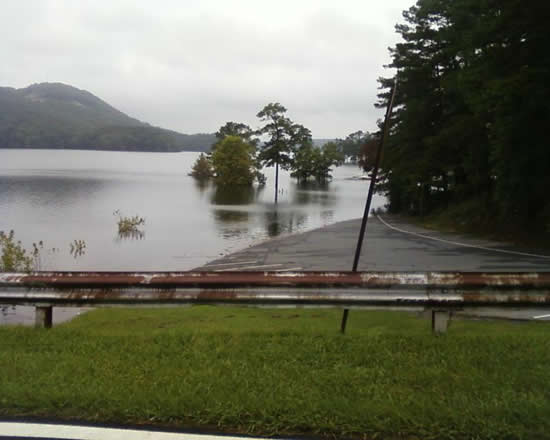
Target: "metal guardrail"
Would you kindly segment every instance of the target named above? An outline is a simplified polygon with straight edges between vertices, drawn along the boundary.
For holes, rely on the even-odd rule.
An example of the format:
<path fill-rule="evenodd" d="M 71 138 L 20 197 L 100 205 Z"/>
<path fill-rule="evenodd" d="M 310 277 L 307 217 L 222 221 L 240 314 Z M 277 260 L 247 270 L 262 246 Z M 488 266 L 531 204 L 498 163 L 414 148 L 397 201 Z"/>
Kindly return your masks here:
<path fill-rule="evenodd" d="M 265 306 L 367 308 L 432 310 L 432 323 L 435 331 L 445 331 L 450 311 L 468 307 L 550 307 L 550 272 L 523 273 L 437 272 L 382 272 L 307 271 L 299 272 L 66 272 L 0 273 L 0 304 L 29 305 L 37 308 L 37 326 L 51 327 L 52 306 L 96 307 L 125 306 L 172 306 L 194 304 Z"/>

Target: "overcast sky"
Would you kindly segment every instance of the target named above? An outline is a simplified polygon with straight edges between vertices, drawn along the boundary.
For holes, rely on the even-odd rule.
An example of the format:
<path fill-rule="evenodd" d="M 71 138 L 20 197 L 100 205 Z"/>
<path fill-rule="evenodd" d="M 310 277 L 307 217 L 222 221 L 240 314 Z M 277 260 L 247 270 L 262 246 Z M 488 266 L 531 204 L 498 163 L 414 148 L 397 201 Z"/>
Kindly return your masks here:
<path fill-rule="evenodd" d="M 187 133 L 212 132 L 227 121 L 245 122 L 254 127 L 260 125 L 255 114 L 268 102 L 279 102 L 286 107 L 291 118 L 311 129 L 315 138 L 343 137 L 356 130 L 372 130 L 383 112 L 374 108 L 379 76 L 392 74 L 382 66 L 390 61 L 387 48 L 399 41 L 393 25 L 402 21 L 401 12 L 413 4 L 415 0 L 341 0 L 337 1 L 191 0 L 1 0 L 0 33 L 1 49 L 0 86 L 23 87 L 40 82 L 62 82 L 91 92 L 125 113 L 151 124 Z"/>

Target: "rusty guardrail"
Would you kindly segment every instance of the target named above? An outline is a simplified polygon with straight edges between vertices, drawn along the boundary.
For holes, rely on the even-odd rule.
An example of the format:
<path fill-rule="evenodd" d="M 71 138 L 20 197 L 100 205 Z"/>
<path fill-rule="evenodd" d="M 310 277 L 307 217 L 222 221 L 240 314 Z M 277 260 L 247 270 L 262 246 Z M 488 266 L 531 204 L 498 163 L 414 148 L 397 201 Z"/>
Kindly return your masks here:
<path fill-rule="evenodd" d="M 432 309 L 434 329 L 445 328 L 449 311 L 467 307 L 550 307 L 550 272 L 532 273 L 429 272 L 382 272 L 307 271 L 301 272 L 61 272 L 0 273 L 0 304 L 29 305 L 37 307 L 37 326 L 51 326 L 52 306 L 130 306 L 168 306 L 194 304 L 225 304 L 255 306 L 341 307 L 346 308 L 368 307 L 373 308 L 404 308 L 416 310 Z"/>

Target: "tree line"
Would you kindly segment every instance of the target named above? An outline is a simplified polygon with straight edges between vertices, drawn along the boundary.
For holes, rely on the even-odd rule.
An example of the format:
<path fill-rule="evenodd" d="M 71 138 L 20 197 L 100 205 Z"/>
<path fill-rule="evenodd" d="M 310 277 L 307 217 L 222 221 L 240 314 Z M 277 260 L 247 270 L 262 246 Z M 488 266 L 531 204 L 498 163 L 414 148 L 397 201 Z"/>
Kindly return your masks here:
<path fill-rule="evenodd" d="M 397 90 L 391 130 L 382 164 L 390 211 L 423 214 L 458 208 L 471 222 L 505 225 L 511 223 L 541 230 L 550 230 L 550 199 L 547 194 L 550 184 L 550 150 L 546 136 L 546 124 L 550 119 L 550 56 L 547 25 L 550 9 L 550 3 L 533 0 L 420 0 L 403 14 L 406 23 L 395 26 L 403 41 L 390 49 L 392 60 L 390 66 L 398 71 L 393 78 L 381 78 L 378 106 L 387 106 L 390 88 L 397 79 Z"/>
<path fill-rule="evenodd" d="M 263 124 L 258 130 L 253 130 L 246 123 L 228 122 L 215 133 L 216 140 L 209 155 L 201 154 L 194 165 L 190 174 L 197 179 L 214 179 L 218 185 L 252 185 L 254 181 L 264 185 L 266 178 L 261 172 L 262 167 L 275 167 L 275 201 L 277 201 L 279 169 L 290 170 L 292 176 L 301 182 L 313 179 L 321 182 L 331 178 L 331 167 L 342 164 L 345 156 L 336 142 L 328 142 L 320 148 L 315 147 L 312 140 L 311 131 L 302 125 L 294 122 L 286 115 L 287 109 L 279 103 L 269 103 L 256 115 Z"/>

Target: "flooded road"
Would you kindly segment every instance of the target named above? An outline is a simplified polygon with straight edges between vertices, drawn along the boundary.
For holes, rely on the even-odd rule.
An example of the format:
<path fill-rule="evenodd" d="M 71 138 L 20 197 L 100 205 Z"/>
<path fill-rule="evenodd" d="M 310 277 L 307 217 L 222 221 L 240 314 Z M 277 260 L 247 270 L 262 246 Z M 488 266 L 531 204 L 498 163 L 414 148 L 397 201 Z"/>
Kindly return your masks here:
<path fill-rule="evenodd" d="M 40 241 L 45 244 L 35 265 L 37 270 L 117 271 L 132 270 L 173 271 L 190 269 L 267 239 L 303 232 L 361 216 L 369 181 L 352 179 L 361 173 L 357 166 L 349 165 L 333 169 L 333 180 L 326 184 L 311 183 L 300 185 L 285 172 L 280 173 L 278 204 L 274 204 L 273 168 L 264 170 L 268 180 L 266 187 L 220 188 L 210 184 L 200 184 L 187 175 L 199 153 L 148 153 L 62 150 L 0 150 L 0 231 L 14 230 L 15 236 L 27 250 Z M 127 216 L 137 215 L 146 219 L 141 234 L 121 238 L 117 233 L 117 212 Z M 0 308 L 0 324 L 34 323 L 34 314 L 31 309 Z M 67 320 L 76 309 L 63 311 L 55 308 L 54 319 Z M 385 198 L 376 196 L 373 207 L 384 206 Z"/>

